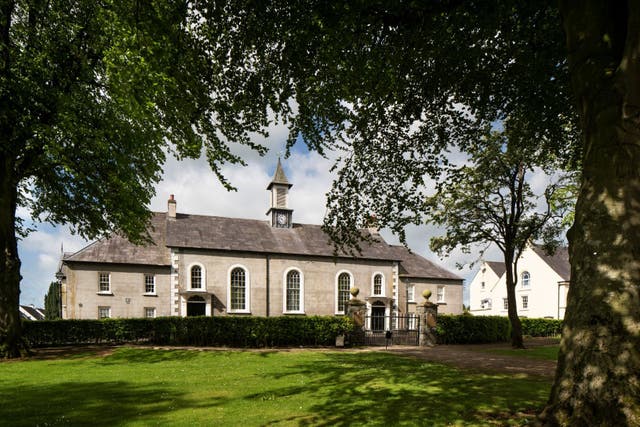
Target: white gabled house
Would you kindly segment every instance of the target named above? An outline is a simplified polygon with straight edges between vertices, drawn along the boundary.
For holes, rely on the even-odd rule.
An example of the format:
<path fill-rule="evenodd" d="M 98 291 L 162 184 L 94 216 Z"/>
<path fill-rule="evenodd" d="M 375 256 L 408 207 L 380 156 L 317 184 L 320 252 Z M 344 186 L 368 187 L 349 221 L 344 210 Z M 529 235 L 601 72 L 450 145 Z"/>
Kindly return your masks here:
<path fill-rule="evenodd" d="M 516 297 L 518 314 L 522 317 L 563 319 L 566 306 L 566 300 L 570 279 L 570 268 L 567 248 L 558 248 L 553 255 L 547 255 L 542 247 L 535 245 L 529 245 L 523 252 L 518 262 L 518 281 L 516 287 Z M 470 312 L 475 315 L 490 315 L 507 316 L 506 268 L 503 262 L 484 261 L 470 284 Z"/>

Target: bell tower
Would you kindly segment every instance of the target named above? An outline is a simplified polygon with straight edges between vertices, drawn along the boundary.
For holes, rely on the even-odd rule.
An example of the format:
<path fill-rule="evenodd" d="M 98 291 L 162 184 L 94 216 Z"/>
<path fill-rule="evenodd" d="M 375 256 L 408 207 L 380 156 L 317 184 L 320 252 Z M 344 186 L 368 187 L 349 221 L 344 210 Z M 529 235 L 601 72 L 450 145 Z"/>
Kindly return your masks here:
<path fill-rule="evenodd" d="M 289 189 L 293 186 L 289 182 L 282 168 L 280 160 L 279 158 L 274 175 L 271 181 L 267 187 L 267 190 L 270 191 L 270 207 L 266 214 L 270 217 L 272 227 L 281 228 L 292 228 L 292 214 L 293 210 L 288 208 L 288 195 Z"/>

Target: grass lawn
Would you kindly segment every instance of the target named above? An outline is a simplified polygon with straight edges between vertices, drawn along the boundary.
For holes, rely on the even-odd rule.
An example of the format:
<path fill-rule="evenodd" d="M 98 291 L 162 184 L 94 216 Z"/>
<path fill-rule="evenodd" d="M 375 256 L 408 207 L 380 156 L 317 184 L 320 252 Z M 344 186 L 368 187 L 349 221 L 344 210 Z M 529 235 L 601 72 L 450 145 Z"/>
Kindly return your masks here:
<path fill-rule="evenodd" d="M 528 357 L 537 359 L 552 360 L 554 361 L 558 359 L 558 355 L 559 347 L 557 344 L 552 346 L 545 346 L 535 347 L 524 349 L 492 349 L 487 351 L 492 353 L 504 355 Z"/>
<path fill-rule="evenodd" d="M 533 414 L 544 405 L 551 385 L 549 381 L 537 378 L 475 374 L 383 352 L 335 351 L 171 351 L 122 347 L 107 357 L 88 353 L 64 359 L 0 362 L 0 425 L 106 425 L 203 425 L 238 425 L 247 426 L 280 425 L 435 425 L 489 425 L 522 424 L 527 419 L 521 412 Z"/>

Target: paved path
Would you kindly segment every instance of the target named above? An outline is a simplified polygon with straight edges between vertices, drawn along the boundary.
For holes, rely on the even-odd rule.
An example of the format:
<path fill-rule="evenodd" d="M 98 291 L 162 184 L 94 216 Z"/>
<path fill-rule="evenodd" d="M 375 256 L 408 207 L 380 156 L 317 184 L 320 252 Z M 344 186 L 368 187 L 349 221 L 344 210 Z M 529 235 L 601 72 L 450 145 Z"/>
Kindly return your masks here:
<path fill-rule="evenodd" d="M 536 375 L 553 379 L 556 367 L 556 361 L 545 360 L 526 357 L 511 356 L 496 354 L 486 350 L 499 349 L 510 349 L 510 344 L 504 344 L 454 345 L 441 345 L 426 348 L 409 346 L 397 346 L 389 347 L 386 351 L 434 362 L 450 365 L 461 368 L 484 372 Z M 529 348 L 539 346 L 557 344 L 558 339 L 534 338 L 525 341 L 525 346 Z M 371 350 L 380 350 L 380 347 L 370 347 Z"/>

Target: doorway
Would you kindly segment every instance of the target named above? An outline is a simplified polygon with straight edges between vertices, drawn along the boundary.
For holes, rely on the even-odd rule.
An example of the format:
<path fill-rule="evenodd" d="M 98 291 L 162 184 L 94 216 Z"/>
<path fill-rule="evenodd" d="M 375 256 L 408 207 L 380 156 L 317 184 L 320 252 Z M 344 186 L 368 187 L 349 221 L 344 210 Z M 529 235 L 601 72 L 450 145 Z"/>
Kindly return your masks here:
<path fill-rule="evenodd" d="M 206 312 L 206 302 L 204 298 L 199 296 L 193 296 L 188 299 L 187 304 L 187 317 L 196 316 L 205 316 Z"/>
<path fill-rule="evenodd" d="M 378 301 L 373 303 L 371 309 L 371 331 L 383 331 L 385 328 L 385 312 L 386 308 L 384 303 Z"/>

